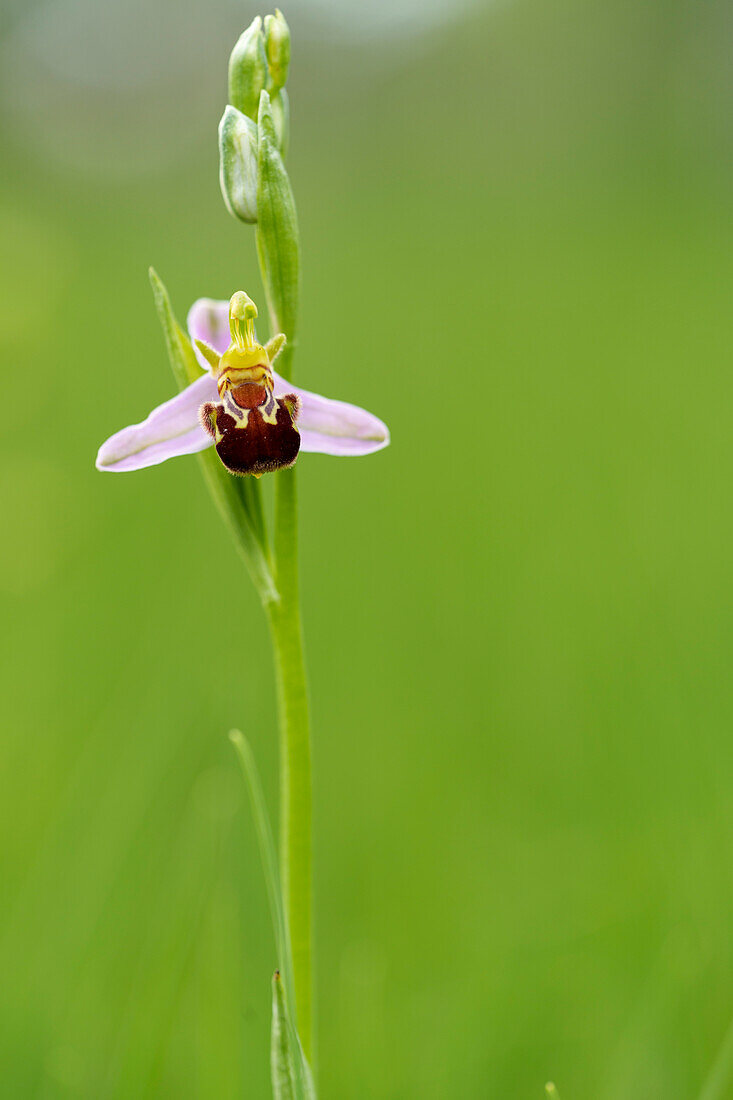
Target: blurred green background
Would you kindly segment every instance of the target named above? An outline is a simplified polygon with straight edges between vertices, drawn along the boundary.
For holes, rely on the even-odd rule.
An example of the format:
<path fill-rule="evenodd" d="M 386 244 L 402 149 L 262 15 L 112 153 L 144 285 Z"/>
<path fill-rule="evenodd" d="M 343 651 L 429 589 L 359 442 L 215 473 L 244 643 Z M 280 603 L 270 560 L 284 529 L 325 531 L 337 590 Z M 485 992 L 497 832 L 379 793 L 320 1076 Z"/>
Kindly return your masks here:
<path fill-rule="evenodd" d="M 305 252 L 299 383 L 367 406 L 391 424 L 393 447 L 369 460 L 305 456 L 301 462 L 303 596 L 314 719 L 321 1095 L 356 1100 L 456 1097 L 538 1099 L 552 1077 L 565 1100 L 698 1098 L 733 1018 L 733 588 L 731 581 L 733 190 L 733 11 L 723 0 L 509 0 L 482 7 L 369 7 L 327 1 L 285 9 L 293 31 L 291 168 Z M 0 788 L 0 1092 L 9 1098 L 256 1098 L 268 1096 L 269 983 L 275 955 L 253 828 L 227 730 L 238 724 L 253 741 L 274 816 L 277 760 L 271 661 L 264 617 L 191 458 L 123 477 L 98 474 L 92 465 L 99 442 L 173 393 L 145 270 L 154 263 L 183 318 L 194 297 L 260 292 L 251 231 L 227 216 L 218 189 L 216 126 L 226 100 L 226 60 L 236 35 L 257 11 L 235 3 L 6 4 L 0 25 L 3 62 L 0 342 L 6 393 L 0 464 L 0 589 L 4 619 Z M 733 1098 L 733 1077 L 714 1095 Z"/>

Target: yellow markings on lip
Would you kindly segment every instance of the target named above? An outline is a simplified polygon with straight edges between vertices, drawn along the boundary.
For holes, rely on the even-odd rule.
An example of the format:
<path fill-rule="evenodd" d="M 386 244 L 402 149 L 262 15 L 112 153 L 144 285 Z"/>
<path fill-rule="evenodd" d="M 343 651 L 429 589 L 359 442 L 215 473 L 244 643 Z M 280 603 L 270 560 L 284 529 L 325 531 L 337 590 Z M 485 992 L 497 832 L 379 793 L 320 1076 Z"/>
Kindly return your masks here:
<path fill-rule="evenodd" d="M 266 348 L 257 342 L 254 326 L 258 311 L 256 305 L 245 292 L 239 291 L 232 296 L 229 306 L 230 345 L 217 361 L 207 354 L 217 386 L 221 403 L 206 403 L 200 409 L 201 426 L 213 438 L 219 458 L 232 474 L 259 477 L 262 473 L 292 466 L 299 452 L 300 438 L 296 423 L 300 405 L 295 393 L 276 399 L 271 362 L 286 343 L 282 333 L 272 338 Z M 260 402 L 252 407 L 248 406 L 256 400 Z"/>
<path fill-rule="evenodd" d="M 270 367 L 259 361 L 252 366 L 240 362 L 233 364 L 229 362 L 223 365 L 220 364 L 217 381 L 219 391 L 222 396 L 228 389 L 235 389 L 244 384 L 251 383 L 272 390 L 274 382 Z"/>

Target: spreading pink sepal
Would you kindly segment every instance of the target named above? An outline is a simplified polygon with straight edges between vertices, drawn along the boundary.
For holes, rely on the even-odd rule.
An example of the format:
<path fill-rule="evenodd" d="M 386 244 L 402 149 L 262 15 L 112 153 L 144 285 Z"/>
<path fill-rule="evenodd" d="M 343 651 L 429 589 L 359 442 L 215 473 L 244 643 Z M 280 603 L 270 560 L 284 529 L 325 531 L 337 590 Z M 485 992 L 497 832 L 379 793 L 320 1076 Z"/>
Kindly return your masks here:
<path fill-rule="evenodd" d="M 142 423 L 126 427 L 109 438 L 99 449 L 96 464 L 98 470 L 117 472 L 126 472 L 158 464 L 180 455 L 197 453 L 213 443 L 199 422 L 199 409 L 204 402 L 218 400 L 216 383 L 210 374 L 206 374 L 168 401 L 154 409 Z"/>

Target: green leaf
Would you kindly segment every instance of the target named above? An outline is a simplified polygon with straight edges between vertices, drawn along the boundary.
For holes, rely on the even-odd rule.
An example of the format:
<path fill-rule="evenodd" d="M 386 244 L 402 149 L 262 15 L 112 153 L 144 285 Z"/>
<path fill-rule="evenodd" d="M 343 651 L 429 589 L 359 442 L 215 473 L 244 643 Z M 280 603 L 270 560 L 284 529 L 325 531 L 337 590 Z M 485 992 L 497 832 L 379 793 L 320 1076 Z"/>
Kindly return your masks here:
<path fill-rule="evenodd" d="M 288 345 L 283 354 L 282 372 L 290 379 L 289 364 L 293 351 L 296 332 L 300 273 L 299 254 L 299 239 L 296 210 L 290 182 L 281 156 L 268 93 L 264 90 L 260 97 L 258 121 L 258 187 L 257 196 L 258 218 L 256 233 L 257 249 L 273 331 L 272 335 L 281 331 L 287 336 Z"/>
<path fill-rule="evenodd" d="M 259 484 L 240 486 L 237 482 L 253 480 L 236 478 L 226 470 L 212 447 L 197 456 L 208 488 L 221 514 L 232 534 L 263 602 L 268 603 L 279 599 L 269 562 Z M 180 390 L 184 389 L 192 382 L 201 377 L 202 373 L 190 342 L 174 316 L 167 291 L 154 269 L 150 268 L 149 274 L 156 307 L 165 339 L 169 359 L 174 376 Z"/>
<path fill-rule="evenodd" d="M 163 331 L 170 363 L 179 390 L 183 390 L 192 382 L 200 378 L 203 373 L 188 338 L 180 327 L 173 313 L 166 288 L 153 268 L 148 270 L 156 308 Z"/>

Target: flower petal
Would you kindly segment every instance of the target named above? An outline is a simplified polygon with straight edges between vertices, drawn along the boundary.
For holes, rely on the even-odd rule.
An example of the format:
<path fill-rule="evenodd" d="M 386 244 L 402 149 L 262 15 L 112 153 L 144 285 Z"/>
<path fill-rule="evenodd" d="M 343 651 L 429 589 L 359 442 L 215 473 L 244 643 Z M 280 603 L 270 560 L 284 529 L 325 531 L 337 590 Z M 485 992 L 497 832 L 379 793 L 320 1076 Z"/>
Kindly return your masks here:
<path fill-rule="evenodd" d="M 357 406 L 340 401 L 327 398 L 293 386 L 278 375 L 274 374 L 276 398 L 293 391 L 301 400 L 301 408 L 297 424 L 301 437 L 301 451 L 324 453 L 336 456 L 356 456 L 369 454 L 387 446 L 390 441 L 389 431 L 386 425 L 374 415 Z"/>
<path fill-rule="evenodd" d="M 126 427 L 108 439 L 99 450 L 96 465 L 99 470 L 116 472 L 131 471 L 154 465 L 176 456 L 199 452 L 214 442 L 200 424 L 199 409 L 203 403 L 219 399 L 216 384 L 211 375 L 207 374 L 198 379 L 175 397 L 154 409 L 143 423 Z"/>
<path fill-rule="evenodd" d="M 229 325 L 229 302 L 207 298 L 201 298 L 194 302 L 189 311 L 187 319 L 188 329 L 197 359 L 204 370 L 209 371 L 210 365 L 196 345 L 196 340 L 200 340 L 212 347 L 221 356 L 226 351 L 231 341 Z"/>

